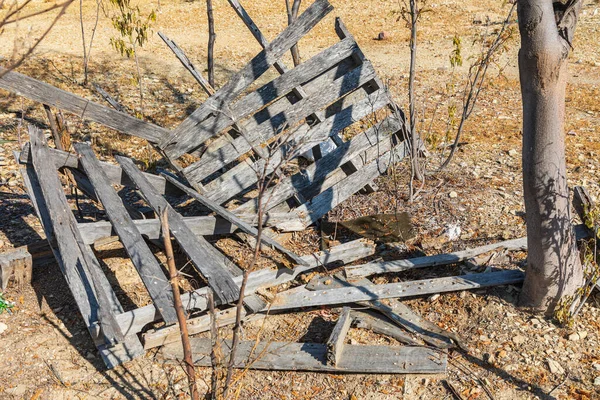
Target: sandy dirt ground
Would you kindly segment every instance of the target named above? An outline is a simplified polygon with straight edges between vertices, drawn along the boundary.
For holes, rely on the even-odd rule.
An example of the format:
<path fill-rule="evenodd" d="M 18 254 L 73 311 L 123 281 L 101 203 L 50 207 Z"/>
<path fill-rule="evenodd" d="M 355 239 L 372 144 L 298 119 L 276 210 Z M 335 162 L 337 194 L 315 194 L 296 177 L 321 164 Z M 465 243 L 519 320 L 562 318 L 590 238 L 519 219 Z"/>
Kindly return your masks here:
<path fill-rule="evenodd" d="M 239 399 L 453 399 L 445 380 L 451 383 L 464 399 L 600 399 L 600 295 L 593 295 L 571 328 L 516 307 L 520 287 L 512 286 L 407 300 L 406 304 L 429 320 L 466 338 L 472 352 L 451 352 L 446 376 L 411 376 L 307 373 L 303 372 L 238 371 L 233 391 Z M 453 251 L 525 235 L 521 169 L 521 112 L 517 62 L 519 39 L 514 17 L 510 26 L 516 31 L 490 72 L 476 108 L 465 127 L 461 146 L 449 168 L 428 178 L 418 198 L 410 204 L 406 189 L 409 170 L 406 161 L 378 180 L 379 191 L 369 195 L 358 194 L 329 213 L 329 222 L 377 213 L 409 211 L 418 237 L 393 255 L 397 257 Z M 8 328 L 0 333 L 0 399 L 109 399 L 130 398 L 173 399 L 186 397 L 185 375 L 179 365 L 167 364 L 156 349 L 124 366 L 106 372 L 57 265 L 52 261 L 35 266 L 31 285 L 9 288 L 4 295 L 16 303 L 12 313 L 0 313 L 0 323 Z M 146 119 L 172 129 L 207 98 L 155 33 L 161 30 L 179 44 L 201 71 L 206 68 L 207 21 L 205 3 L 163 0 L 159 3 L 143 0 L 138 4 L 143 15 L 157 9 L 157 19 L 147 44 L 139 52 L 145 95 L 143 111 L 140 105 L 133 60 L 122 58 L 110 46 L 110 38 L 116 35 L 106 15 L 101 11 L 90 60 L 90 81 L 102 86 L 132 113 L 143 112 Z M 417 88 L 420 130 L 428 143 L 437 143 L 445 136 L 449 109 L 462 100 L 455 92 L 463 87 L 471 61 L 478 55 L 482 36 L 497 31 L 511 6 L 497 1 L 429 1 L 420 25 Z M 586 185 L 594 198 L 599 195 L 600 109 L 600 2 L 586 0 L 569 63 L 566 124 L 567 162 L 570 186 Z M 335 9 L 298 44 L 304 60 L 335 43 L 334 17 L 342 18 L 401 106 L 407 109 L 408 43 L 409 32 L 399 13 L 401 1 L 333 1 Z M 49 132 L 41 105 L 0 91 L 0 139 L 8 141 L 0 146 L 0 252 L 45 238 L 27 196 L 11 154 L 26 140 L 26 123 L 36 124 Z M 18 71 L 94 100 L 103 101 L 83 80 L 81 33 L 78 2 L 72 5 Z M 337 310 L 322 309 L 268 317 L 265 322 L 248 322 L 243 330 L 245 339 L 324 342 L 337 318 Z M 217 87 L 222 85 L 261 49 L 225 0 L 215 0 Z M 90 140 L 100 157 L 110 161 L 115 153 L 127 154 L 143 162 L 149 170 L 166 165 L 144 141 L 130 138 L 67 115 L 74 140 Z M 120 287 L 119 298 L 129 308 L 147 304 L 149 298 L 120 245 L 100 247 L 98 253 Z M 42 36 L 54 17 L 55 12 L 6 25 L 0 33 L 0 58 L 9 59 Z M 285 2 L 245 1 L 245 7 L 270 41 L 286 27 Z M 420 279 L 471 271 L 469 266 L 457 265 L 377 277 L 375 283 Z M 286 236 L 285 245 L 303 255 L 318 250 L 320 237 L 313 227 L 304 232 Z M 251 250 L 233 237 L 219 240 L 216 245 L 236 262 L 246 261 Z M 350 343 L 401 345 L 392 339 L 352 327 L 349 334 Z M 82 2 L 86 40 L 90 39 L 96 15 L 96 2 Z M 495 267 L 523 268 L 525 253 L 512 253 L 491 263 Z M 464 66 L 453 69 L 448 61 L 455 35 L 461 38 Z M 210 369 L 198 368 L 200 392 L 207 393 L 210 385 Z M 33 0 L 23 15 L 46 9 L 56 3 Z M 435 171 L 443 155 L 433 147 L 426 166 Z M 452 225 L 460 227 L 460 237 L 450 241 L 447 232 Z M 349 232 L 341 231 L 336 240 L 356 238 Z M 390 34 L 388 40 L 374 40 L 382 30 Z M 276 76 L 271 70 L 263 80 Z"/>

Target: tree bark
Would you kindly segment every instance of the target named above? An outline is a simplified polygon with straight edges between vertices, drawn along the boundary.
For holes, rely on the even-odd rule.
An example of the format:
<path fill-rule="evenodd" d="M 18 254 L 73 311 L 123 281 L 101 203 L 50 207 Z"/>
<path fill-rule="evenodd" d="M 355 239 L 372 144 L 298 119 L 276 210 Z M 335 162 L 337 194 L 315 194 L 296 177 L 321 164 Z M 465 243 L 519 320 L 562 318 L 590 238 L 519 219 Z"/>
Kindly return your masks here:
<path fill-rule="evenodd" d="M 213 88 L 215 87 L 214 54 L 214 48 L 216 37 L 214 25 L 214 20 L 212 0 L 207 0 L 207 11 L 209 31 L 208 52 L 207 58 L 208 70 L 208 79 L 209 83 Z"/>
<path fill-rule="evenodd" d="M 567 35 L 559 29 L 562 16 L 556 15 L 552 0 L 518 0 L 518 17 L 521 36 L 521 48 L 519 52 L 519 65 L 523 110 L 523 149 L 522 153 L 524 194 L 528 240 L 528 251 L 526 277 L 519 303 L 551 315 L 562 297 L 572 295 L 583 282 L 583 272 L 576 246 L 574 233 L 572 228 L 566 170 L 564 133 L 565 95 L 567 72 L 567 62 L 574 25 L 574 21 Z"/>

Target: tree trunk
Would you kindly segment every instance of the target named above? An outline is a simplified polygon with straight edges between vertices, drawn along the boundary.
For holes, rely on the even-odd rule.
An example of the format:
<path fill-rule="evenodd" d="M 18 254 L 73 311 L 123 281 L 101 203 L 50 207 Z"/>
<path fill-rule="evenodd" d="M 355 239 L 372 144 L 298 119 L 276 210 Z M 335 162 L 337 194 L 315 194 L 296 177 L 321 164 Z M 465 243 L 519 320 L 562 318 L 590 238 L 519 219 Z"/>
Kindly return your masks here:
<path fill-rule="evenodd" d="M 528 241 L 528 252 L 526 276 L 519 304 L 552 314 L 561 297 L 572 295 L 583 282 L 583 272 L 575 242 L 570 213 L 569 192 L 567 184 L 564 135 L 565 95 L 568 53 L 577 15 L 577 9 L 569 32 L 558 29 L 565 18 L 559 14 L 555 15 L 552 0 L 518 0 L 518 17 L 521 36 L 521 48 L 519 52 L 519 67 L 523 108 L 523 179 Z"/>

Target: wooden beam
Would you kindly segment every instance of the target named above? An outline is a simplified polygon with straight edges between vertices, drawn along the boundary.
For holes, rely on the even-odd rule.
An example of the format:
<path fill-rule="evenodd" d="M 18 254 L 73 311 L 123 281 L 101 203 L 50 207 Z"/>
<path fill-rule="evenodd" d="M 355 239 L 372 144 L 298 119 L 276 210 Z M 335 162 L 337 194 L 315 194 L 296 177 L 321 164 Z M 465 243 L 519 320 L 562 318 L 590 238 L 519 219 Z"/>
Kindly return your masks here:
<path fill-rule="evenodd" d="M 244 368 L 266 370 L 331 372 L 331 373 L 420 374 L 436 374 L 446 372 L 447 356 L 438 351 L 422 347 L 404 346 L 400 347 L 359 345 L 345 345 L 344 353 L 336 366 L 329 365 L 326 360 L 327 352 L 327 345 L 318 343 L 263 342 L 249 341 L 244 341 L 239 343 L 233 364 L 235 368 Z M 191 338 L 191 342 L 195 366 L 211 367 L 211 340 L 204 338 Z M 181 360 L 183 356 L 181 344 L 174 343 L 164 347 L 161 351 L 164 358 L 171 360 Z M 231 345 L 231 341 L 224 341 L 221 346 L 223 357 L 229 357 Z"/>
<path fill-rule="evenodd" d="M 156 125 L 144 121 L 60 89 L 48 84 L 13 71 L 8 72 L 0 66 L 0 88 L 40 103 L 50 105 L 75 115 L 83 119 L 91 120 L 125 134 L 139 137 L 147 140 L 152 143 L 157 143 L 169 136 L 169 131 Z"/>
<path fill-rule="evenodd" d="M 102 169 L 90 146 L 82 143 L 78 143 L 73 146 L 81 158 L 81 162 L 110 220 L 113 227 L 150 295 L 155 306 L 162 316 L 167 325 L 177 322 L 177 316 L 174 306 L 173 294 L 171 286 L 160 265 L 145 242 L 141 234 L 129 216 L 120 198 L 111 185 L 107 176 Z"/>
<path fill-rule="evenodd" d="M 209 243 L 202 237 L 195 236 L 185 223 L 183 219 L 158 192 L 156 192 L 149 182 L 129 158 L 117 156 L 117 160 L 125 172 L 136 184 L 147 203 L 159 215 L 167 209 L 171 232 L 183 250 L 189 257 L 198 270 L 206 279 L 218 300 L 223 304 L 232 303 L 239 297 L 239 289 L 222 263 L 223 256 Z"/>
<path fill-rule="evenodd" d="M 341 312 L 332 332 L 326 344 L 327 350 L 327 363 L 333 366 L 337 366 L 342 358 L 345 345 L 345 339 L 351 325 L 353 319 L 351 315 L 351 309 L 348 307 L 344 307 Z"/>
<path fill-rule="evenodd" d="M 497 272 L 483 273 L 413 281 L 409 282 L 393 283 L 363 287 L 342 288 L 289 295 L 281 294 L 277 296 L 270 306 L 271 311 L 339 304 L 346 304 L 361 301 L 370 301 L 391 298 L 403 298 L 455 291 L 468 290 L 492 286 L 514 284 L 522 282 L 524 276 L 523 272 L 516 270 L 507 270 Z"/>
<path fill-rule="evenodd" d="M 354 310 L 354 318 L 357 328 L 368 329 L 378 334 L 388 336 L 404 344 L 418 346 L 423 345 L 423 342 L 412 337 L 408 333 L 392 323 L 385 320 L 366 311 L 362 311 Z"/>

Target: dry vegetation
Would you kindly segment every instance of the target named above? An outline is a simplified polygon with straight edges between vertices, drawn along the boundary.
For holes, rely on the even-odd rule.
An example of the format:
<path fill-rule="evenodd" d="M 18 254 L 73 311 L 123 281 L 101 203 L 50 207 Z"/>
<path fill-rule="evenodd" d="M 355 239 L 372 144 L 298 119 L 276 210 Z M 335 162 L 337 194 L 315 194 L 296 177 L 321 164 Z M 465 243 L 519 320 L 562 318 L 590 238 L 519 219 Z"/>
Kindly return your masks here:
<path fill-rule="evenodd" d="M 465 399 L 487 398 L 482 385 L 488 386 L 495 399 L 536 398 L 600 398 L 600 298 L 593 296 L 572 328 L 565 328 L 515 307 L 520 288 L 511 286 L 467 293 L 445 294 L 435 299 L 412 299 L 406 303 L 431 321 L 465 336 L 473 354 L 451 353 L 448 376 L 375 376 L 247 371 L 233 391 L 241 398 L 292 399 L 311 398 L 326 399 L 453 398 L 442 382 L 449 379 Z M 491 72 L 476 109 L 465 129 L 462 145 L 449 169 L 428 178 L 423 191 L 413 204 L 407 202 L 408 163 L 398 165 L 378 182 L 381 190 L 368 196 L 357 195 L 331 212 L 330 221 L 399 210 L 411 212 L 418 237 L 406 248 L 394 250 L 388 257 L 456 250 L 525 235 L 520 166 L 520 98 L 517 65 L 518 35 L 510 41 L 497 69 Z M 106 373 L 55 263 L 35 269 L 32 285 L 5 294 L 17 303 L 14 314 L 0 314 L 0 321 L 9 327 L 0 336 L 0 398 L 70 399 L 75 398 L 179 398 L 185 387 L 185 375 L 180 367 L 165 364 L 154 351 L 124 367 Z M 431 0 L 421 23 L 417 82 L 420 117 L 431 135 L 445 134 L 448 103 L 446 85 L 453 73 L 448 61 L 454 35 L 462 37 L 465 66 L 454 72 L 454 79 L 461 82 L 478 45 L 474 39 L 483 32 L 495 30 L 510 6 L 494 1 Z M 571 185 L 586 184 L 593 195 L 599 195 L 600 113 L 600 3 L 587 1 L 579 26 L 569 67 L 571 72 L 567 103 L 567 159 Z M 12 154 L 26 138 L 26 122 L 46 126 L 42 106 L 0 91 L 0 140 L 12 140 L 0 146 L 0 252 L 44 236 L 18 176 Z M 398 18 L 399 3 L 395 0 L 373 1 L 334 1 L 334 15 L 342 18 L 401 105 L 407 107 L 408 30 Z M 165 127 L 173 127 L 205 99 L 205 95 L 155 34 L 140 52 L 144 78 L 146 118 Z M 79 84 L 83 79 L 78 7 L 75 3 L 19 71 L 102 103 L 97 93 Z M 178 43 L 198 66 L 204 67 L 207 37 L 205 3 L 163 0 L 159 3 L 142 0 L 139 5 L 146 12 L 157 8 L 156 30 L 161 30 Z M 90 64 L 90 80 L 100 85 L 134 113 L 139 105 L 133 61 L 121 58 L 108 45 L 113 32 L 108 20 L 101 16 Z M 217 87 L 259 51 L 259 47 L 225 1 L 214 1 L 217 37 L 215 53 Z M 325 341 L 338 313 L 325 309 L 268 318 L 265 326 L 256 321 L 245 326 L 244 337 L 289 341 Z M 147 169 L 165 165 L 145 142 L 115 133 L 71 116 L 67 117 L 75 140 L 91 140 L 98 154 L 109 160 L 114 153 L 122 153 L 142 161 Z M 118 245 L 99 249 L 104 262 L 122 288 L 122 303 L 139 306 L 149 301 L 137 275 Z M 0 34 L 0 56 L 10 58 L 13 50 L 34 42 L 52 19 L 48 14 L 9 25 Z M 286 24 L 285 1 L 246 1 L 248 11 L 271 40 Z M 307 58 L 335 41 L 331 14 L 299 44 L 301 56 Z M 287 236 L 286 246 L 302 255 L 318 250 L 320 237 L 313 228 Z M 252 250 L 232 238 L 221 239 L 217 245 L 236 262 L 249 259 Z M 387 276 L 389 280 L 419 279 L 467 270 L 464 265 Z M 397 344 L 392 340 L 363 330 L 351 329 L 351 342 Z M 83 2 L 86 27 L 93 26 L 96 2 Z M 522 264 L 525 254 L 512 254 L 497 261 L 514 268 Z M 460 239 L 449 241 L 445 232 L 450 224 L 461 226 Z M 200 369 L 200 391 L 208 391 L 210 370 Z M 33 0 L 29 12 L 44 9 L 51 3 Z M 373 40 L 382 29 L 391 34 L 389 41 Z M 564 371 L 550 371 L 548 359 L 558 362 Z M 436 150 L 428 162 L 433 169 L 439 162 Z M 336 239 L 353 237 L 349 232 L 340 231 Z"/>

